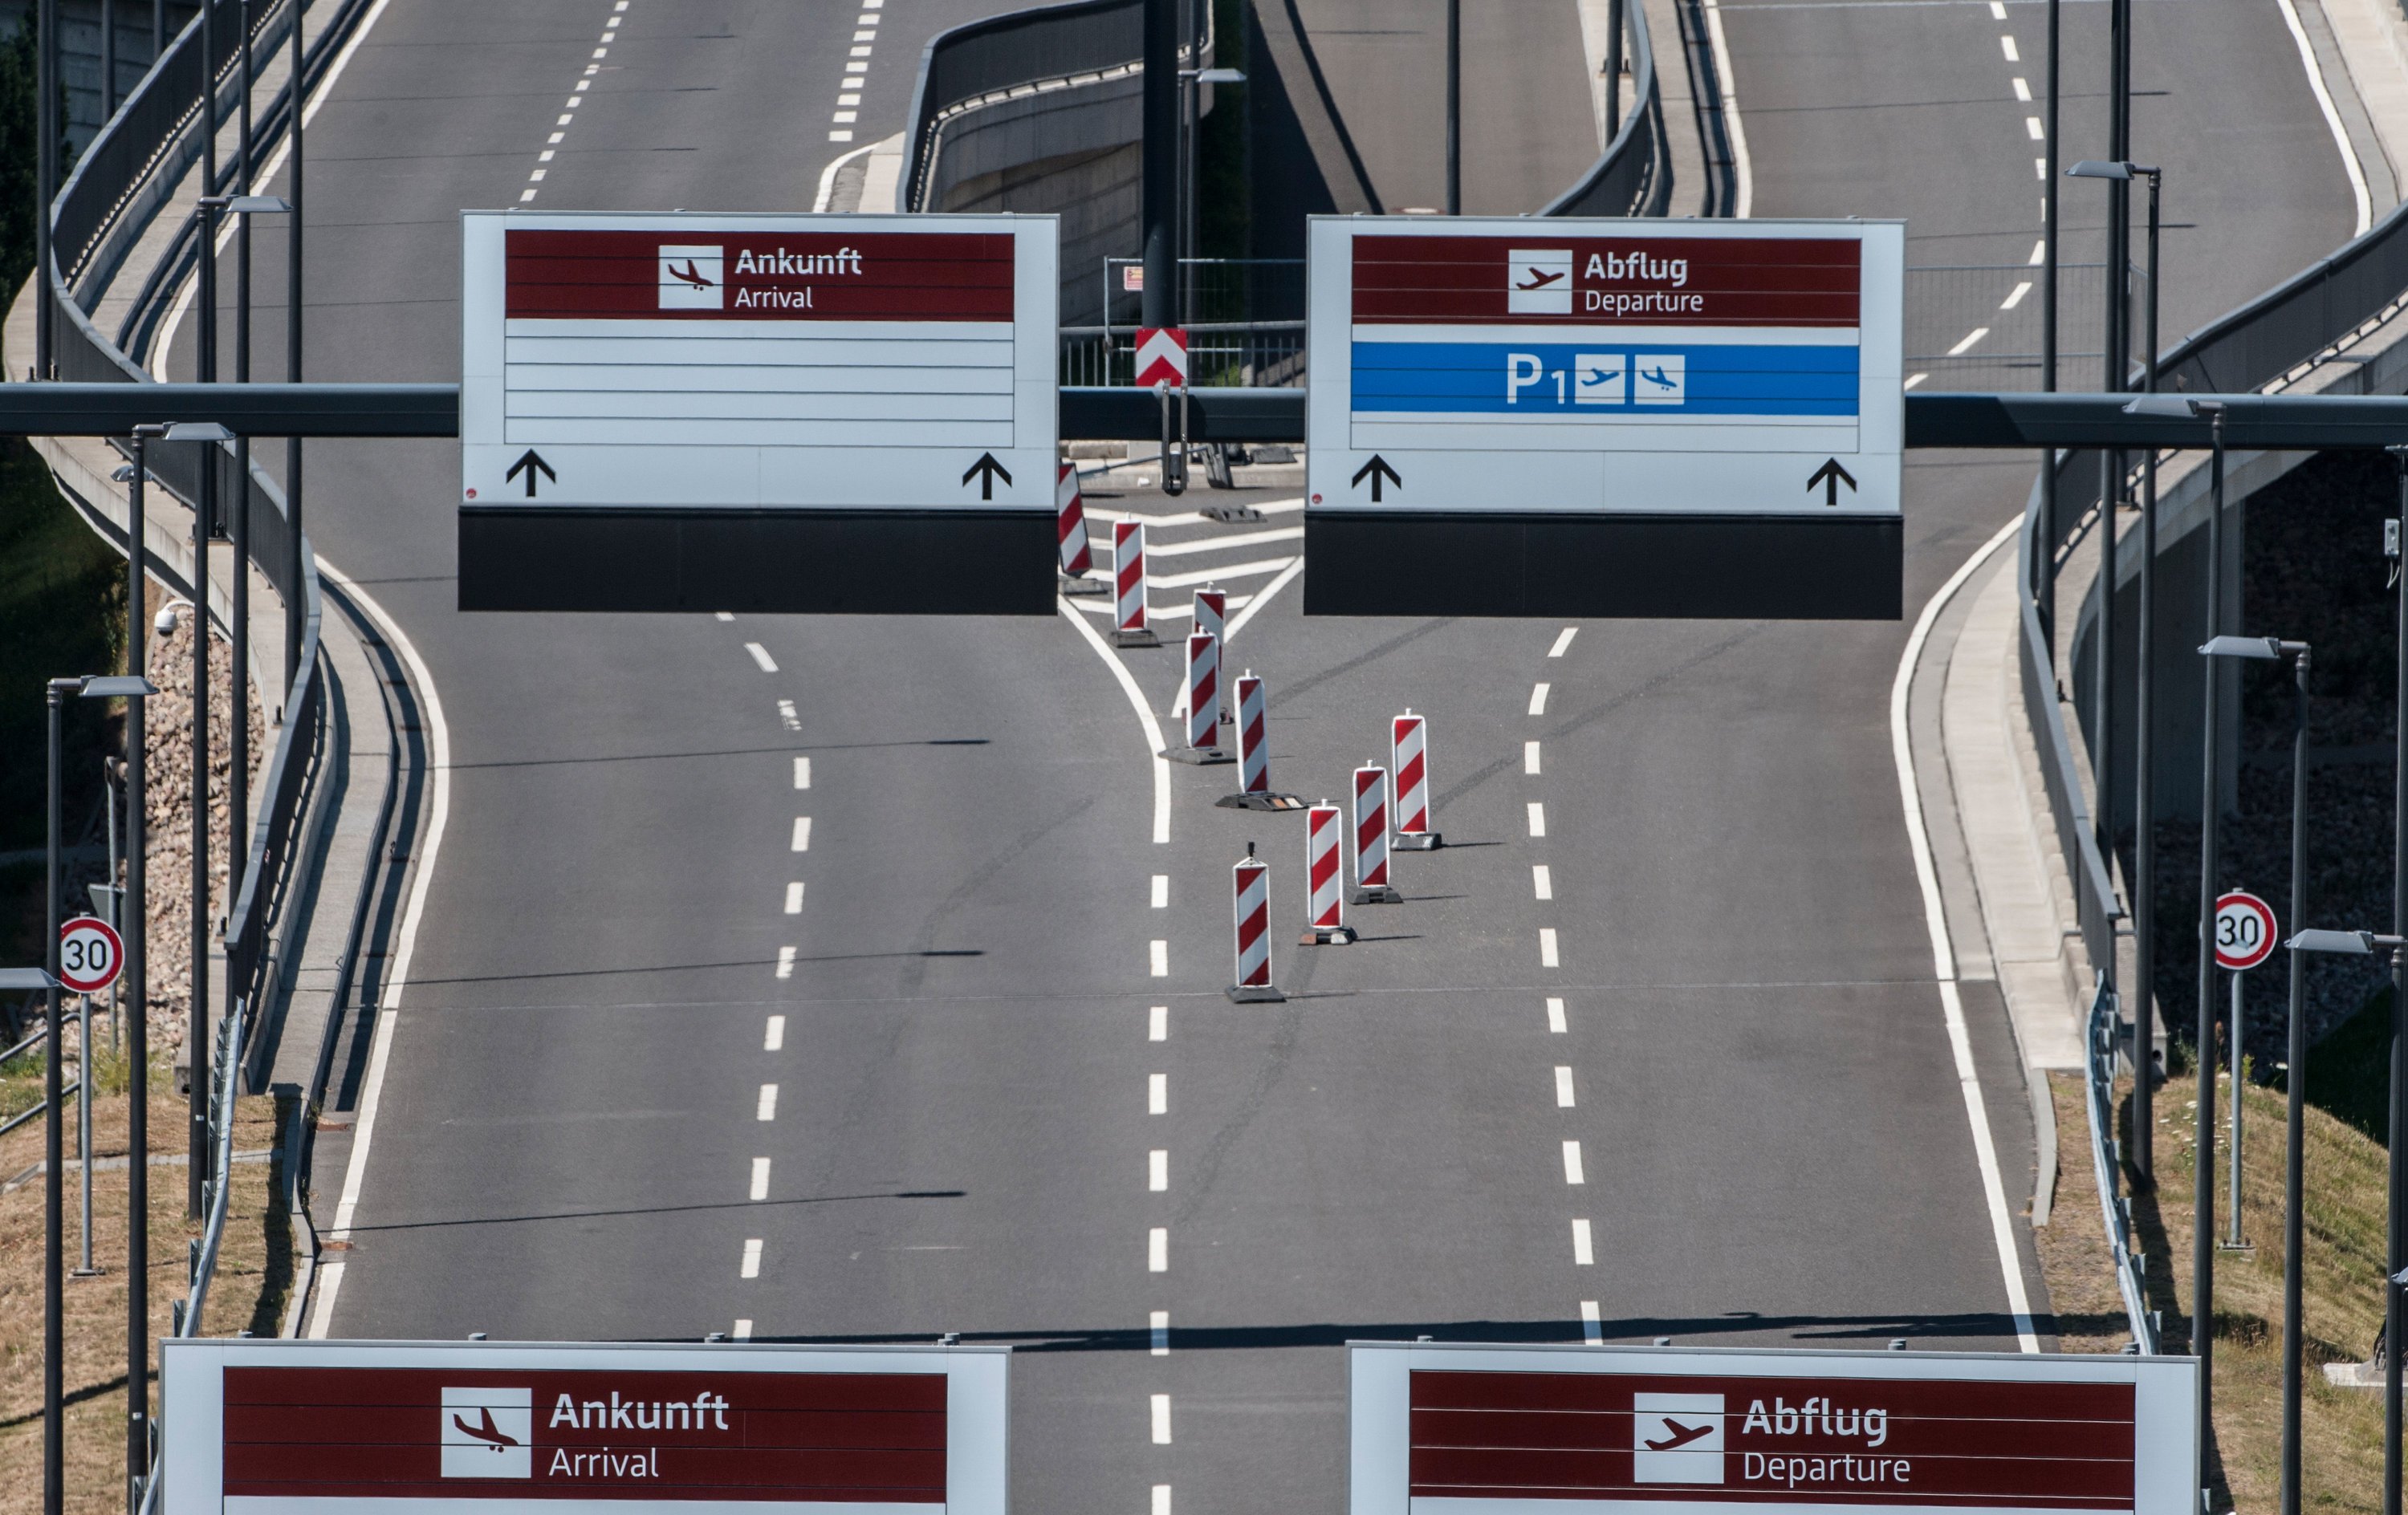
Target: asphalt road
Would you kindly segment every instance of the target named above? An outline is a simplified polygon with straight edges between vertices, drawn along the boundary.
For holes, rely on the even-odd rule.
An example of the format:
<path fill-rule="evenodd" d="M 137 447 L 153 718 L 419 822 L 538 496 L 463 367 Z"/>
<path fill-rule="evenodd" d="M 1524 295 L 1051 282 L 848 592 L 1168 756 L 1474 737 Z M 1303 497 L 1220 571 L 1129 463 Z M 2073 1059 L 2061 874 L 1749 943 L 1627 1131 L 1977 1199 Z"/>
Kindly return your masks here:
<path fill-rule="evenodd" d="M 2009 1348 L 2014 1341 L 1899 810 L 1885 711 L 1902 626 L 1589 623 L 1301 621 L 1290 581 L 1234 635 L 1228 660 L 1270 680 L 1276 786 L 1335 793 L 1404 706 L 1426 712 L 1444 851 L 1398 858 L 1405 905 L 1363 908 L 1356 947 L 1299 949 L 1302 822 L 1213 808 L 1229 769 L 1155 768 L 1144 726 L 1099 650 L 1062 617 L 1024 621 L 457 615 L 449 446 L 366 442 L 312 449 L 308 511 L 319 550 L 393 613 L 425 659 L 449 727 L 451 809 L 400 1012 L 333 1331 L 345 1336 L 691 1338 L 747 1322 L 753 1338 L 1014 1341 L 1014 1497 L 1025 1509 L 1127 1512 L 1168 1484 L 1181 1512 L 1333 1507 L 1344 1488 L 1342 1341 L 1351 1336 L 1582 1340 L 1588 1301 L 1602 1340 Z M 532 200 L 539 208 L 802 208 L 816 192 L 853 13 L 714 0 L 555 0 L 509 7 L 411 0 L 383 13 L 312 134 L 311 369 L 317 379 L 450 379 L 456 371 L 456 210 Z M 2032 186 L 1985 7 L 1899 7 L 1876 28 L 1837 7 L 1856 50 L 1809 45 L 1770 9 L 1731 12 L 1742 105 L 1765 99 L 1755 169 L 1760 212 L 1908 214 L 1914 234 L 2012 262 Z M 1907 597 L 1911 608 L 2019 503 L 2028 463 L 1915 469 Z M 1158 576 L 1214 572 L 1241 595 L 1268 592 L 1297 550 L 1292 509 L 1253 525 L 1163 522 Z M 1252 840 L 1271 858 L 1283 1007 L 1227 1004 L 1227 868 Z M 1971 989 L 1968 1025 L 2012 1199 L 2028 1191 L 2031 1142 L 2003 1011 Z M 856 143 L 898 130 L 918 39 L 974 9 L 908 0 L 881 24 Z M 1160 720 L 1177 676 L 1168 650 L 1120 657 Z M 2289 161 L 2303 238 L 2332 197 Z M 2264 60 L 2236 75 L 2171 76 L 2201 97 L 2281 70 Z M 1186 505 L 1136 489 L 1095 507 L 1174 516 Z M 1933 103 L 1885 119 L 1899 79 Z"/>

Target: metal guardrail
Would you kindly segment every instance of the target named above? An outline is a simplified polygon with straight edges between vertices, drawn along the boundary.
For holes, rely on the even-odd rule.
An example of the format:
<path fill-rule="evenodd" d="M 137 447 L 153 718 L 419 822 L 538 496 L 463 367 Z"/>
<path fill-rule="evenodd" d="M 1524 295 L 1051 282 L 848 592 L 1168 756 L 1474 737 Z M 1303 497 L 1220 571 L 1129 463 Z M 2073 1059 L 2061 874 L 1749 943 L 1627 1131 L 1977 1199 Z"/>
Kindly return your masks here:
<path fill-rule="evenodd" d="M 2146 1307 L 2145 1254 L 2134 1247 L 2129 1198 L 2120 1193 L 2122 1165 L 2116 1128 L 2114 1080 L 2121 1037 L 2121 1014 L 2115 995 L 2100 974 L 2087 1021 L 2085 1106 L 2090 1136 L 2095 1179 L 2118 1284 L 2137 1352 L 2155 1356 L 2160 1349 L 2157 1315 Z"/>
<path fill-rule="evenodd" d="M 1580 179 L 1538 212 L 1541 216 L 1649 216 L 1661 214 L 1670 199 L 1671 174 L 1656 61 L 1642 4 L 1631 0 L 1623 6 L 1633 87 L 1634 102 L 1602 153 Z"/>
<path fill-rule="evenodd" d="M 2035 594 L 2042 552 L 2048 549 L 2039 536 L 2039 493 L 2037 487 L 2020 536 L 2019 607 L 2021 628 L 2020 684 L 2026 717 L 2039 750 L 2039 765 L 2071 885 L 2086 954 L 2093 970 L 2114 971 L 2114 922 L 2126 913 L 2114 893 L 2112 873 L 2098 841 L 2089 803 L 2081 787 L 2057 693 L 2049 636 Z"/>

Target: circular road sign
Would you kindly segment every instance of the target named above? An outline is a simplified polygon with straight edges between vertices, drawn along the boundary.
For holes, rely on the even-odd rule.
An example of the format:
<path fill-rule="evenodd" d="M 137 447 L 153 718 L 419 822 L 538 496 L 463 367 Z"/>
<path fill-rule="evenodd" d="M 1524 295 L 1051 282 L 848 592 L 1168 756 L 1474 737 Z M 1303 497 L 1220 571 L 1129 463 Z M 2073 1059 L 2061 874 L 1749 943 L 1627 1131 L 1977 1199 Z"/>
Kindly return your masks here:
<path fill-rule="evenodd" d="M 102 919 L 82 915 L 63 922 L 61 929 L 61 984 L 72 991 L 87 994 L 101 992 L 116 981 L 122 969 L 123 950 L 120 934 Z"/>
<path fill-rule="evenodd" d="M 2274 913 L 2265 901 L 2246 892 L 2233 891 L 2218 896 L 2215 919 L 2215 958 L 2218 966 L 2232 971 L 2243 971 L 2263 964 L 2277 943 L 2277 928 Z"/>

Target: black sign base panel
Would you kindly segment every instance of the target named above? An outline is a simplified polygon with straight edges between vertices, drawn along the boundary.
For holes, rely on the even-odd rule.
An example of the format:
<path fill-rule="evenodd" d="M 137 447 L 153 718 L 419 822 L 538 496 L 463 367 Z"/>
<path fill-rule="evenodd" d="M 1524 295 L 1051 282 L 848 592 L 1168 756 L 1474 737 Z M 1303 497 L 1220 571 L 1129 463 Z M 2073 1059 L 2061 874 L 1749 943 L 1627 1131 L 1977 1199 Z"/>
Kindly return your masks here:
<path fill-rule="evenodd" d="M 819 510 L 804 511 L 479 507 L 459 510 L 458 607 L 463 611 L 732 612 L 846 614 L 1054 615 L 1056 611 L 1057 544 L 1053 512 Z"/>
<path fill-rule="evenodd" d="M 1304 615 L 1898 621 L 1901 617 L 1903 531 L 1900 517 L 1836 515 L 1832 517 L 1457 513 L 1308 509 L 1305 514 Z"/>

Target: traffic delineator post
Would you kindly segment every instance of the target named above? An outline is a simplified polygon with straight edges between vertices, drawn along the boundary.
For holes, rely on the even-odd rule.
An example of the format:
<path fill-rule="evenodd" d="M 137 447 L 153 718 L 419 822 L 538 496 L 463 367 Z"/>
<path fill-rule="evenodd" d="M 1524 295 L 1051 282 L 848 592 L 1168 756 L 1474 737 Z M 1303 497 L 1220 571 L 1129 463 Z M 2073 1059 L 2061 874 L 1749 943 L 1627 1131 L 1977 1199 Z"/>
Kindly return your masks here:
<path fill-rule="evenodd" d="M 1261 679 L 1248 670 L 1234 680 L 1238 715 L 1236 730 L 1240 782 L 1240 790 L 1215 802 L 1221 808 L 1287 811 L 1303 808 L 1302 802 L 1294 795 L 1270 792 L 1268 763 L 1267 703 Z"/>
<path fill-rule="evenodd" d="M 1095 565 L 1076 464 L 1060 463 L 1057 478 L 1057 529 L 1059 592 L 1066 595 L 1098 595 L 1106 593 L 1107 585 L 1088 576 Z"/>
<path fill-rule="evenodd" d="M 1392 885 L 1389 878 L 1387 770 L 1375 765 L 1366 765 L 1354 771 L 1354 843 L 1356 886 L 1350 898 L 1354 904 L 1401 903 L 1402 897 Z"/>
<path fill-rule="evenodd" d="M 1398 850 L 1435 850 L 1443 845 L 1442 836 L 1432 827 L 1426 756 L 1426 719 L 1409 708 L 1392 720 L 1392 754 L 1396 789 L 1396 834 L 1392 841 Z"/>
<path fill-rule="evenodd" d="M 1355 940 L 1355 934 L 1344 922 L 1343 864 L 1341 839 L 1344 824 L 1340 808 L 1325 801 L 1308 808 L 1308 921 L 1298 945 L 1346 945 Z"/>
<path fill-rule="evenodd" d="M 1113 566 L 1115 592 L 1115 645 L 1125 647 L 1158 647 L 1161 641 L 1149 625 L 1145 576 L 1144 524 L 1141 521 L 1119 520 L 1113 525 Z"/>
<path fill-rule="evenodd" d="M 1246 856 L 1233 866 L 1234 979 L 1225 993 L 1235 1003 L 1281 1002 L 1286 996 L 1273 985 L 1269 949 L 1268 898 L 1268 865 L 1256 858 L 1254 845 L 1249 842 Z"/>
<path fill-rule="evenodd" d="M 1191 633 L 1185 640 L 1185 670 L 1182 716 L 1186 746 L 1166 750 L 1165 758 L 1197 766 L 1230 763 L 1230 754 L 1217 747 L 1217 734 L 1219 639 L 1212 633 L 1201 630 Z"/>
<path fill-rule="evenodd" d="M 1194 594 L 1192 625 L 1194 630 L 1209 632 L 1215 636 L 1221 649 L 1226 650 L 1227 639 L 1226 625 L 1226 593 L 1215 587 L 1206 587 L 1196 591 Z M 1230 712 L 1225 706 L 1218 713 L 1218 722 L 1226 724 L 1231 722 Z"/>

